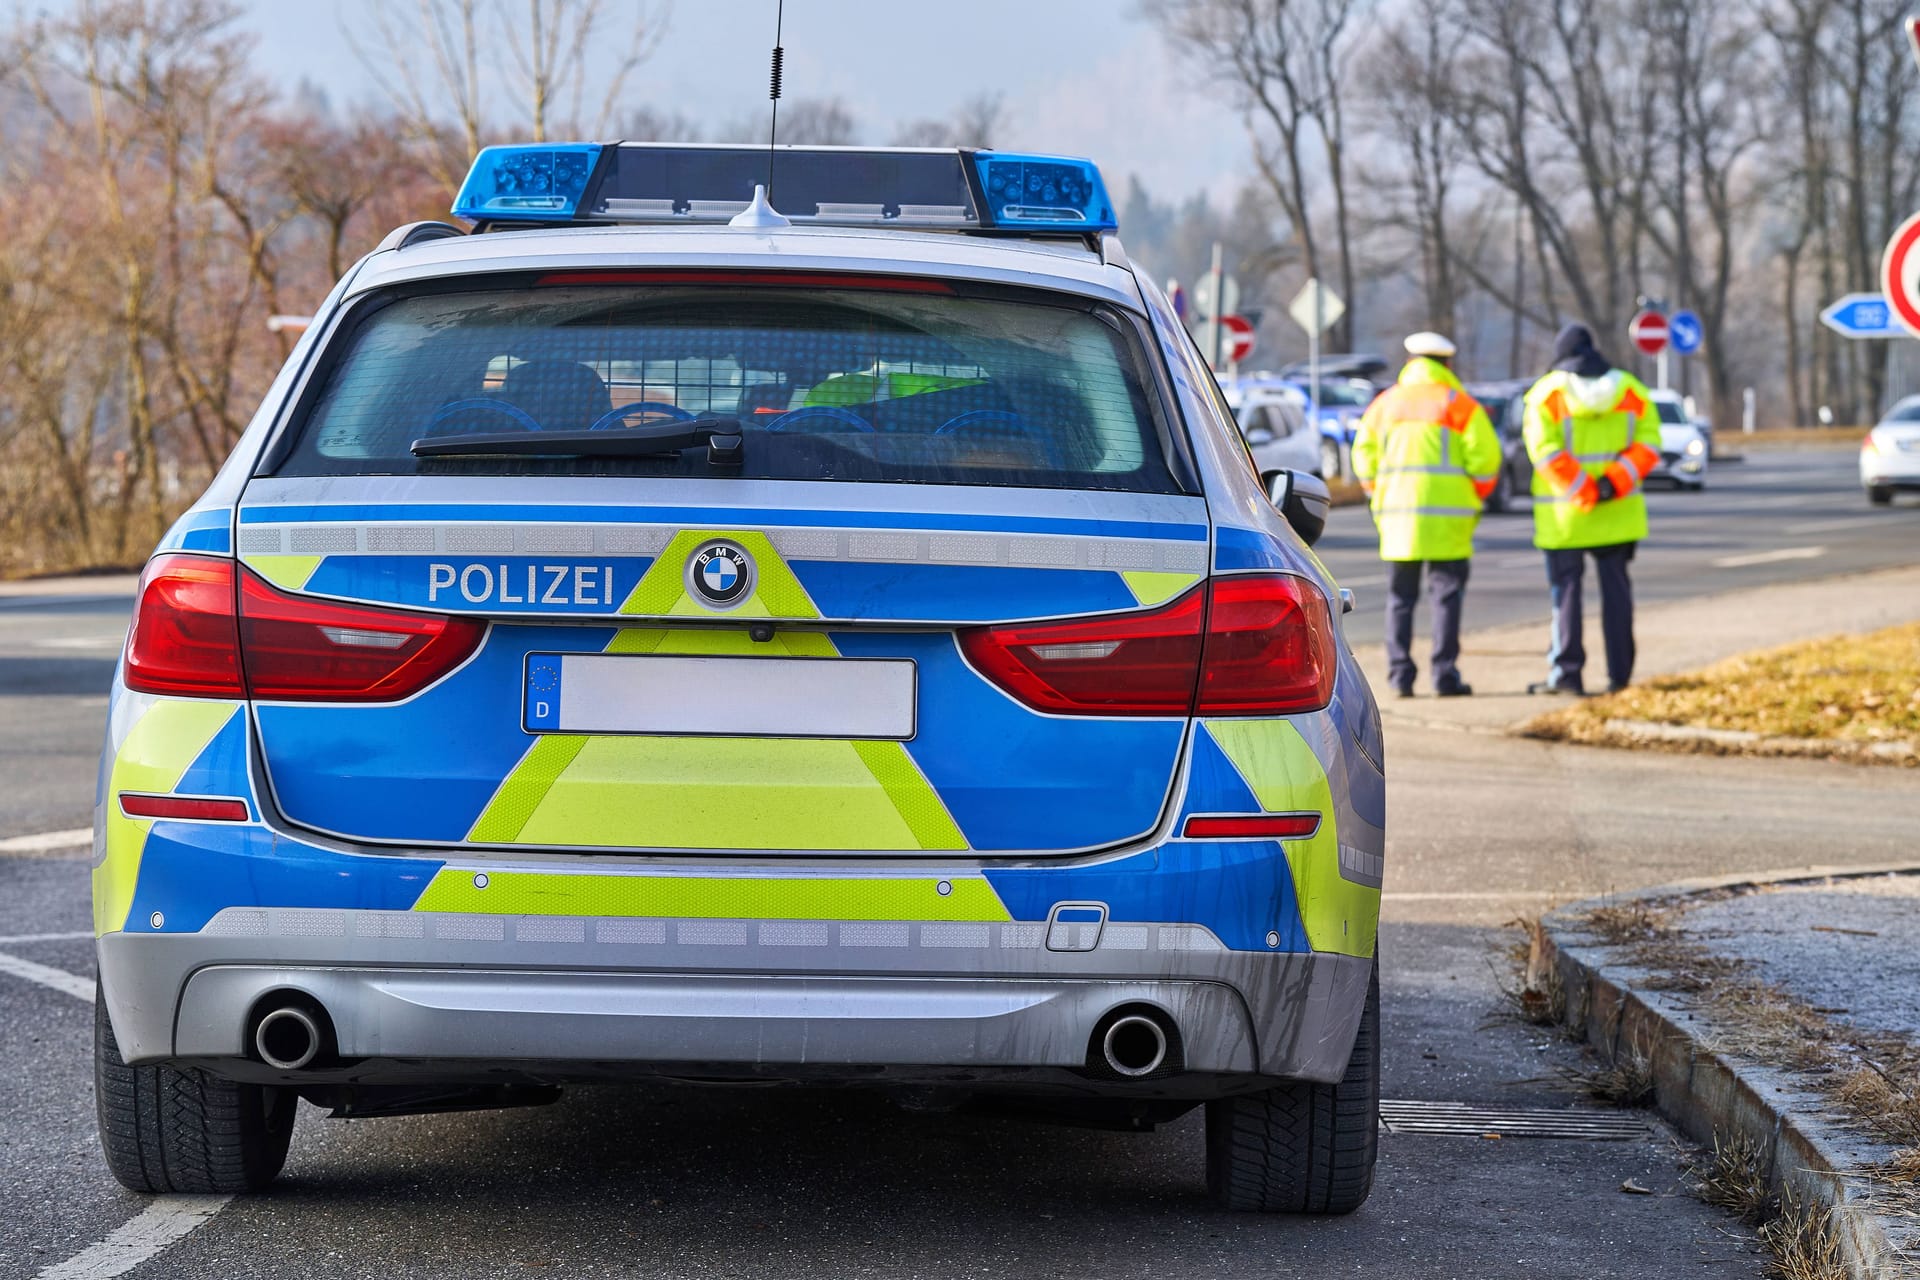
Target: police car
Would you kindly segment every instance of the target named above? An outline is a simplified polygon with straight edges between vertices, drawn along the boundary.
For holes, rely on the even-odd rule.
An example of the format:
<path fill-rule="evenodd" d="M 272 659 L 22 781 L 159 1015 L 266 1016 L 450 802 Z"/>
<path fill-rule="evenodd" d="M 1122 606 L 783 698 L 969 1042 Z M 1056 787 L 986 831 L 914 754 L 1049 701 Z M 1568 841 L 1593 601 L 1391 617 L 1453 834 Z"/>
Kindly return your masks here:
<path fill-rule="evenodd" d="M 472 224 L 403 226 L 339 281 L 279 375 L 232 457 L 147 563 L 113 692 L 97 802 L 98 1094 L 105 1159 L 123 1184 L 147 1192 L 243 1192 L 267 1185 L 284 1163 L 298 1099 L 350 1118 L 544 1102 L 570 1082 L 651 1078 L 864 1085 L 922 1099 L 989 1095 L 1133 1130 L 1206 1107 L 1207 1181 L 1235 1209 L 1349 1212 L 1371 1185 L 1378 1086 L 1376 943 L 1385 807 L 1376 706 L 1341 632 L 1337 588 L 1308 547 L 1326 514 L 1317 479 L 1256 472 L 1209 371 L 1158 289 L 1126 259 L 1099 172 L 1084 161 L 983 151 L 779 149 L 766 200 L 767 149 L 572 144 L 495 147 L 479 156 L 453 210 Z"/>

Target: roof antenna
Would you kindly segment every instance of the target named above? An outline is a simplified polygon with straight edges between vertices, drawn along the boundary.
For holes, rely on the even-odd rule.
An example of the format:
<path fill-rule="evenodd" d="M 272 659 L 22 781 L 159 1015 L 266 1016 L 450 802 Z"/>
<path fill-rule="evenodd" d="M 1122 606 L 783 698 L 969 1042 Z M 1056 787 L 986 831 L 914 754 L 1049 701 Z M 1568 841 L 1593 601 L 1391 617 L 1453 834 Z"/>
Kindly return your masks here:
<path fill-rule="evenodd" d="M 779 0 L 776 22 L 776 43 L 773 49 L 770 97 L 773 103 L 770 127 L 767 181 L 766 185 L 756 184 L 750 204 L 728 222 L 731 227 L 766 228 L 792 226 L 791 221 L 772 207 L 768 197 L 772 186 L 777 130 L 777 108 L 781 90 L 783 50 L 780 44 L 780 29 L 783 18 L 784 0 Z"/>
<path fill-rule="evenodd" d="M 784 8 L 784 0 L 777 0 L 776 25 L 776 42 L 772 52 L 770 86 L 771 112 L 769 138 L 768 170 L 766 188 L 769 199 L 774 188 L 775 141 L 777 136 L 777 122 L 778 102 L 781 96 L 784 52 L 781 42 Z"/>

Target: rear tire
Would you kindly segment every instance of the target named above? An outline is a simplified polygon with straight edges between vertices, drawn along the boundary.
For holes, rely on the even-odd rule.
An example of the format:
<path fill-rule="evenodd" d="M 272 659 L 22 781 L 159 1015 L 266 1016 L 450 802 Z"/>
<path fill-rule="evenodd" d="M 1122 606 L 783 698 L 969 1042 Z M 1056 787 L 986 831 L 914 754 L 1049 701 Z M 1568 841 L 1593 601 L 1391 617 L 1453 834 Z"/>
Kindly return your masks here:
<path fill-rule="evenodd" d="M 1341 447 L 1336 441 L 1323 438 L 1321 445 L 1321 468 L 1323 479 L 1332 480 L 1340 478 L 1343 473 Z"/>
<path fill-rule="evenodd" d="M 168 1066 L 129 1066 L 122 1060 L 102 997 L 95 995 L 95 1081 L 99 1134 L 106 1163 L 116 1179 L 130 1190 L 146 1193 L 242 1193 L 262 1190 L 278 1175 L 288 1152 L 298 1096 L 290 1089 L 230 1082 L 202 1071 Z"/>
<path fill-rule="evenodd" d="M 1869 486 L 1866 492 L 1870 504 L 1877 506 L 1884 506 L 1892 504 L 1893 492 L 1891 488 L 1886 486 Z"/>
<path fill-rule="evenodd" d="M 1210 1193 L 1225 1208 L 1238 1211 L 1343 1214 L 1355 1211 L 1369 1196 L 1378 1148 L 1379 1076 L 1379 1002 L 1376 960 L 1359 1029 L 1344 1077 L 1334 1085 L 1296 1081 L 1253 1094 L 1208 1101 L 1206 1109 L 1207 1180 Z"/>

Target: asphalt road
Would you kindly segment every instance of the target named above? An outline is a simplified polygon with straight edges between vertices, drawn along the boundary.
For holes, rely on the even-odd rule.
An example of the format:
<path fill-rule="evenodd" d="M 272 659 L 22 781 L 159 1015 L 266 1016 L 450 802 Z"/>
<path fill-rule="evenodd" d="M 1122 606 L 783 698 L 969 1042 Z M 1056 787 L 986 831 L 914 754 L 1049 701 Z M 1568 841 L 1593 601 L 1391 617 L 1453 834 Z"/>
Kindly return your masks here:
<path fill-rule="evenodd" d="M 1800 451 L 1755 451 L 1739 463 L 1716 463 L 1702 492 L 1679 491 L 1656 481 L 1647 489 L 1651 536 L 1638 550 L 1633 568 L 1636 600 L 1648 603 L 1762 586 L 1771 583 L 1912 564 L 1920 550 L 1920 503 L 1904 497 L 1888 508 L 1870 508 L 1859 484 L 1856 449 L 1838 448 Z M 1463 624 L 1469 629 L 1547 618 L 1549 611 L 1543 558 L 1533 546 L 1530 508 L 1524 496 L 1510 512 L 1485 516 L 1479 526 Z M 1363 507 L 1335 509 L 1317 550 L 1343 586 L 1355 590 L 1358 607 L 1347 620 L 1349 638 L 1355 645 L 1381 642 L 1386 577 L 1370 516 Z M 1589 573 L 1588 608 L 1596 607 L 1597 595 Z"/>
<path fill-rule="evenodd" d="M 348 1123 L 304 1107 L 285 1177 L 270 1195 L 216 1204 L 151 1204 L 116 1187 L 98 1160 L 91 1097 L 87 856 L 74 850 L 24 848 L 19 838 L 87 823 L 108 678 L 129 604 L 123 590 L 57 598 L 0 596 L 0 902 L 0 1182 L 0 1278 L 104 1276 L 151 1249 L 130 1276 L 287 1277 L 565 1275 L 780 1276 L 1033 1276 L 1756 1277 L 1762 1264 L 1750 1232 L 1685 1194 L 1680 1170 L 1689 1153 L 1655 1120 L 1637 1138 L 1611 1142 L 1385 1134 L 1374 1199 L 1351 1219 L 1293 1220 L 1220 1214 L 1205 1200 L 1198 1113 L 1149 1135 L 1107 1134 L 970 1114 L 908 1114 L 875 1095 L 650 1087 L 578 1089 L 549 1109 Z M 1575 1047 L 1499 1017 L 1506 918 L 1546 900 L 1758 864 L 1887 857 L 1910 839 L 1920 802 L 1893 772 L 1791 762 L 1660 760 L 1418 728 L 1394 730 L 1395 810 L 1384 933 L 1385 1095 L 1510 1107 L 1575 1105 L 1556 1073 L 1581 1062 Z M 1699 592 L 1911 561 L 1920 511 L 1867 512 L 1835 455 L 1793 454 L 1725 468 L 1708 494 L 1655 496 L 1656 538 L 1641 576 L 1646 594 Z M 1518 621 L 1543 607 L 1524 517 L 1491 519 L 1472 621 Z M 1361 544 L 1363 512 L 1336 512 L 1329 558 L 1355 584 L 1377 571 Z M 1806 545 L 1825 551 L 1741 569 L 1712 567 L 1715 559 Z M 1525 798 L 1553 790 L 1552 830 L 1525 821 Z M 1824 804 L 1845 816 L 1828 850 L 1813 812 Z"/>

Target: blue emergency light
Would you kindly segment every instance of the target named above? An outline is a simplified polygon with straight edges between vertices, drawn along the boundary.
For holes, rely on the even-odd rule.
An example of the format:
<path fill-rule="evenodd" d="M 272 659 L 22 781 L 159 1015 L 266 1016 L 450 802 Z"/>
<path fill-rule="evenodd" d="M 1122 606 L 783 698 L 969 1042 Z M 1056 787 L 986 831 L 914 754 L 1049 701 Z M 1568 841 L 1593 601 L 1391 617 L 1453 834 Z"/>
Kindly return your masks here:
<path fill-rule="evenodd" d="M 747 207 L 755 185 L 766 182 L 772 159 L 773 205 L 793 223 L 1009 232 L 1028 235 L 1090 234 L 1118 228 L 1112 204 L 1097 167 L 1083 159 L 965 149 L 900 149 L 782 146 L 771 149 L 746 145 L 594 144 L 570 143 L 493 146 L 480 152 L 453 205 L 453 214 L 482 224 L 553 223 L 724 223 Z"/>

